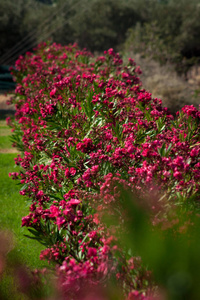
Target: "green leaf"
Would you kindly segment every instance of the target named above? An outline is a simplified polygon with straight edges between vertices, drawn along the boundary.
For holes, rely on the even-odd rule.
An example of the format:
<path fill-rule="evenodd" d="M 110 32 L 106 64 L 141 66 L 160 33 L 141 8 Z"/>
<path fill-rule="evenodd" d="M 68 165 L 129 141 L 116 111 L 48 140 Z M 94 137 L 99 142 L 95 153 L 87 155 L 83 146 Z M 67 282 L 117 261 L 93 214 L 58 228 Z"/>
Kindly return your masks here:
<path fill-rule="evenodd" d="M 165 156 L 168 156 L 170 152 L 173 145 L 174 144 L 170 143 L 166 151 Z"/>
<path fill-rule="evenodd" d="M 80 244 L 81 245 L 85 242 L 89 235 L 89 233 L 87 233 Z"/>
<path fill-rule="evenodd" d="M 166 153 L 166 147 L 165 149 L 166 144 L 164 142 L 162 146 L 160 147 L 162 148 L 158 148 L 158 152 L 160 155 L 160 156 L 164 157 Z"/>
<path fill-rule="evenodd" d="M 28 186 L 29 188 L 29 184 L 27 183 L 25 184 L 21 187 L 20 191 L 25 190 Z"/>

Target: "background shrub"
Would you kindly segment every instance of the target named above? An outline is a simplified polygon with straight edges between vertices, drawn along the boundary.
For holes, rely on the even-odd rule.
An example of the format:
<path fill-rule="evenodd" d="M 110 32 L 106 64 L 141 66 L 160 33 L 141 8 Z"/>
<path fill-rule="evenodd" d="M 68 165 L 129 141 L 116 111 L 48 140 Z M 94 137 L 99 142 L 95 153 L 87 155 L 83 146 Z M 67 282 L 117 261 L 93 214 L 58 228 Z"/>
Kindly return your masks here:
<path fill-rule="evenodd" d="M 0 18 L 1 30 L 1 55 L 5 54 L 10 48 L 29 34 L 32 35 L 20 49 L 22 54 L 26 49 L 30 50 L 40 42 L 47 39 L 63 44 L 77 42 L 81 48 L 85 47 L 89 50 L 93 51 L 102 51 L 111 47 L 118 50 L 124 48 L 123 44 L 127 38 L 125 49 L 131 45 L 135 51 L 153 58 L 162 63 L 170 62 L 174 64 L 176 71 L 180 74 L 186 74 L 189 68 L 194 64 L 199 62 L 199 39 L 198 39 L 200 27 L 199 17 L 200 9 L 198 1 L 194 0 L 190 1 L 183 0 L 178 2 L 170 0 L 169 1 L 145 0 L 140 1 L 132 0 L 123 1 L 119 0 L 99 1 L 100 0 L 91 1 L 85 0 L 80 2 L 78 1 L 66 0 L 52 1 L 20 0 L 16 3 L 3 0 L 1 3 L 1 14 Z"/>

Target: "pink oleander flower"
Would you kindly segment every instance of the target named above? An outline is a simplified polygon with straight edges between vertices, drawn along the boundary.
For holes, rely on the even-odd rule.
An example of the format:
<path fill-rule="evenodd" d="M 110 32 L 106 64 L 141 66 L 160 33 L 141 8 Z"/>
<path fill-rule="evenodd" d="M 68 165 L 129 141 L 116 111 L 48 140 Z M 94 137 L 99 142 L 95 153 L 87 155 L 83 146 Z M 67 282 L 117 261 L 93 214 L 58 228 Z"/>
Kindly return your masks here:
<path fill-rule="evenodd" d="M 51 97 L 55 95 L 57 90 L 56 88 L 55 88 L 51 90 L 50 95 Z"/>
<path fill-rule="evenodd" d="M 88 255 L 89 259 L 91 257 L 97 256 L 97 249 L 95 248 L 89 247 L 88 250 Z"/>
<path fill-rule="evenodd" d="M 68 201 L 67 204 L 68 206 L 77 205 L 81 203 L 81 201 L 77 199 L 72 199 Z"/>
<path fill-rule="evenodd" d="M 177 171 L 176 170 L 173 174 L 173 175 L 176 179 L 181 180 L 183 178 L 181 172 Z"/>
<path fill-rule="evenodd" d="M 51 218 L 58 217 L 60 213 L 60 211 L 58 207 L 54 205 L 51 205 L 50 209 L 50 213 L 52 214 L 49 215 Z"/>

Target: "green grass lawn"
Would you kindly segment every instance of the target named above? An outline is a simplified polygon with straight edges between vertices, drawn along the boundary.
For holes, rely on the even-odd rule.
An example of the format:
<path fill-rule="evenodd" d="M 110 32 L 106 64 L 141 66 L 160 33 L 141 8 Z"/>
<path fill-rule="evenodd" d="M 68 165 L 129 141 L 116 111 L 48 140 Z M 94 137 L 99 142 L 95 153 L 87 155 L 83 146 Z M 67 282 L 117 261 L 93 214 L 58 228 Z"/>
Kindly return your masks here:
<path fill-rule="evenodd" d="M 28 214 L 28 205 L 26 205 L 25 197 L 20 195 L 19 192 L 20 188 L 19 185 L 8 176 L 9 172 L 17 171 L 14 162 L 14 157 L 16 157 L 16 154 L 4 153 L 0 153 L 0 167 L 1 171 L 0 192 L 0 227 L 2 228 L 9 229 L 13 233 L 14 239 L 17 249 L 15 250 L 26 264 L 31 267 L 35 268 L 44 266 L 44 262 L 39 260 L 39 254 L 43 247 L 36 241 L 27 238 L 24 235 L 29 233 L 27 229 L 21 226 L 21 218 Z"/>
<path fill-rule="evenodd" d="M 11 135 L 11 129 L 6 125 L 6 121 L 1 120 L 0 123 L 0 149 L 8 149 L 12 148 L 12 143 L 10 139 Z"/>
<path fill-rule="evenodd" d="M 11 131 L 6 125 L 5 121 L 1 121 L 0 124 L 0 233 L 3 229 L 8 231 L 8 235 L 12 237 L 14 246 L 7 256 L 7 260 L 14 263 L 16 261 L 21 263 L 32 269 L 47 267 L 47 263 L 39 260 L 40 251 L 45 248 L 35 240 L 32 240 L 24 236 L 30 232 L 25 227 L 21 227 L 21 218 L 29 213 L 25 198 L 19 194 L 20 187 L 16 181 L 11 179 L 8 175 L 11 172 L 17 172 L 17 167 L 14 162 L 14 159 L 17 155 L 17 153 L 8 153 L 11 146 L 10 137 Z M 23 295 L 15 294 L 13 290 L 12 278 L 9 274 L 5 273 L 1 279 L 0 284 L 0 299 L 3 294 L 3 299 L 28 299 L 21 296 Z M 1 150 L 5 150 L 6 149 L 7 153 L 1 153 Z M 0 252 L 1 250 L 1 240 L 0 242 Z"/>
<path fill-rule="evenodd" d="M 0 134 L 0 149 L 7 149 L 12 148 L 12 142 L 10 140 L 10 136 L 1 136 Z"/>

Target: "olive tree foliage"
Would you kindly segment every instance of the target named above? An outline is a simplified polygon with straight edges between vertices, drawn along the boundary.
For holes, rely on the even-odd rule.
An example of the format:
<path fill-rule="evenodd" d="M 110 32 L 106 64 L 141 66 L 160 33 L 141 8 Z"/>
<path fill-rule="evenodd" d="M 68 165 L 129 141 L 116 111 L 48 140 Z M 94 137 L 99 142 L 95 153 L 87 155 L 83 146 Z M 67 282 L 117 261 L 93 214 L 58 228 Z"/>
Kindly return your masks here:
<path fill-rule="evenodd" d="M 55 2 L 52 0 L 36 0 L 39 2 L 46 4 L 51 4 Z"/>
<path fill-rule="evenodd" d="M 64 45 L 71 43 L 77 42 L 81 48 L 87 48 L 88 50 L 100 52 L 111 47 L 118 51 L 121 50 L 127 51 L 131 47 L 136 52 L 149 56 L 163 64 L 169 62 L 174 64 L 177 72 L 182 73 L 186 72 L 191 65 L 199 61 L 200 55 L 200 7 L 199 0 L 139 0 L 31 0 L 0 0 L 0 60 L 8 51 L 14 62 L 18 55 L 32 49 L 40 42 L 49 40 Z M 19 51 L 12 53 L 12 47 L 20 43 Z"/>
<path fill-rule="evenodd" d="M 19 0 L 15 1 L 9 0 L 1 0 L 0 5 L 0 29 L 1 55 L 5 54 L 14 45 L 19 42 L 27 36 L 26 44 L 22 43 L 21 52 L 31 49 L 38 43 L 49 39 L 55 42 L 65 44 L 77 42 L 81 48 L 85 47 L 92 51 L 101 51 L 111 47 L 116 48 L 125 41 L 127 29 L 133 26 L 138 22 L 142 22 L 142 18 L 135 8 L 135 4 L 136 0 L 91 0 L 54 0 L 50 1 L 32 0 Z"/>
<path fill-rule="evenodd" d="M 116 48 L 125 41 L 127 31 L 129 27 L 134 26 L 135 22 L 141 21 L 141 17 L 136 11 L 133 5 L 130 7 L 130 1 L 114 0 L 72 0 L 57 0 L 56 3 L 58 6 L 62 6 L 64 2 L 68 4 L 63 10 L 59 17 L 58 23 L 62 23 L 63 24 L 56 33 L 53 34 L 53 39 L 62 44 L 69 42 L 77 42 L 81 48 L 87 47 L 86 48 L 92 51 L 102 51 L 110 47 Z"/>
<path fill-rule="evenodd" d="M 3 0 L 1 1 L 0 2 L 0 35 L 1 43 L 0 54 L 2 54 L 9 48 L 17 41 L 20 40 L 21 36 L 21 20 L 24 16 L 25 10 L 24 1 L 22 0 L 18 0 L 18 3 L 11 1 L 7 0 Z"/>
<path fill-rule="evenodd" d="M 45 10 L 43 4 L 34 0 L 19 0 L 15 1 L 9 0 L 0 0 L 0 45 L 1 43 L 0 52 L 0 57 L 13 58 L 17 55 L 21 53 L 25 50 L 31 50 L 33 46 L 37 44 L 38 37 L 39 25 L 49 12 L 48 13 L 48 8 L 45 4 Z M 18 52 L 11 50 L 18 44 Z"/>
<path fill-rule="evenodd" d="M 129 29 L 124 47 L 124 51 L 128 51 L 129 48 L 133 51 L 152 58 L 159 61 L 162 64 L 169 62 L 173 64 L 178 74 L 186 74 L 190 67 L 195 64 L 200 62 L 200 6 L 199 1 L 195 0 L 188 1 L 184 0 L 177 1 L 175 0 L 162 1 L 150 0 L 142 0 L 138 6 L 138 13 L 143 15 L 144 22 L 140 22 L 135 26 L 133 26 Z M 149 5 L 147 6 L 147 1 Z"/>
<path fill-rule="evenodd" d="M 130 7 L 127 1 L 111 0 L 97 0 L 91 1 L 85 0 L 82 5 L 83 9 L 81 9 L 75 14 L 73 20 L 72 18 L 74 32 L 74 36 L 78 43 L 82 47 L 86 47 L 93 51 L 101 51 L 106 49 L 110 47 L 116 48 L 125 41 L 126 33 L 129 27 L 134 26 L 138 21 L 142 21 L 140 17 L 133 7 Z"/>

